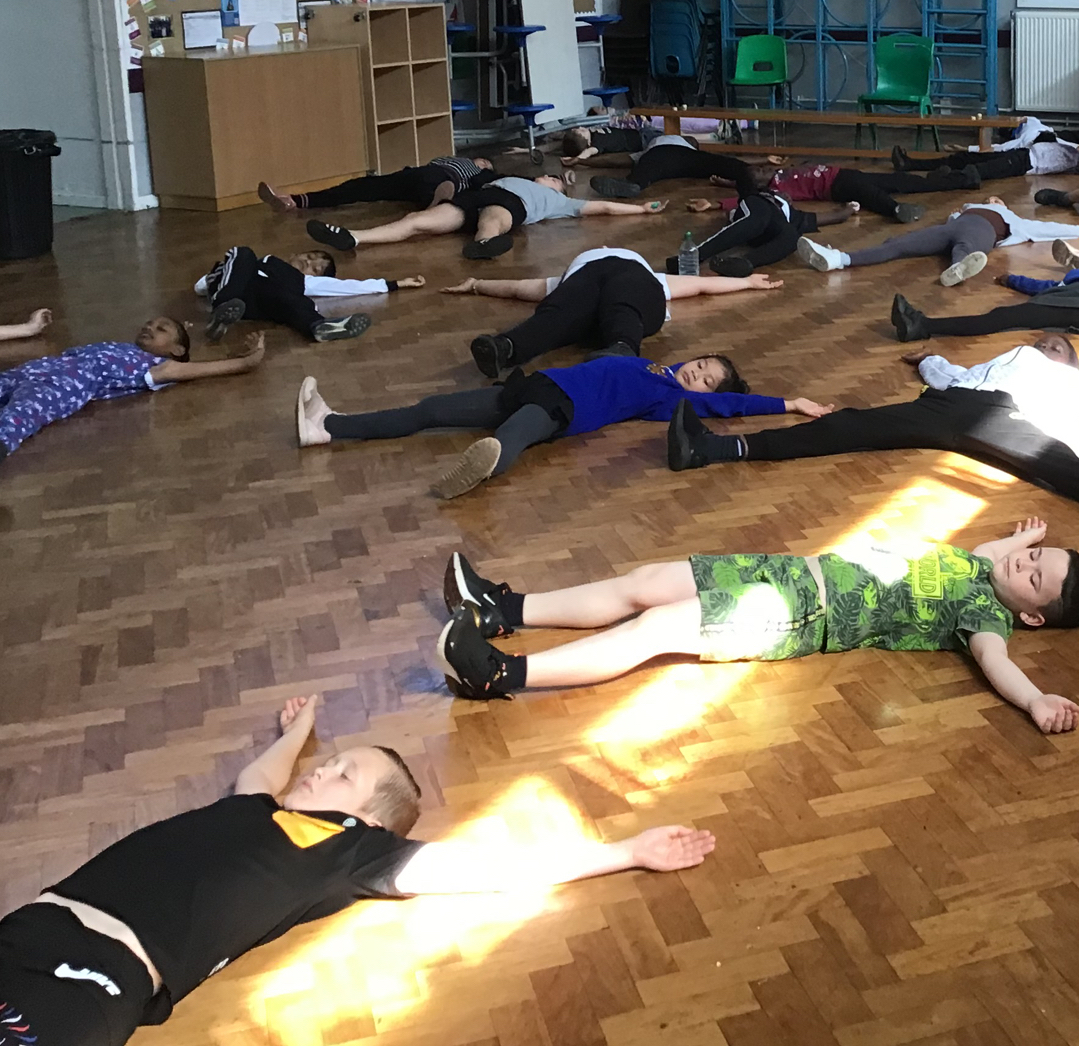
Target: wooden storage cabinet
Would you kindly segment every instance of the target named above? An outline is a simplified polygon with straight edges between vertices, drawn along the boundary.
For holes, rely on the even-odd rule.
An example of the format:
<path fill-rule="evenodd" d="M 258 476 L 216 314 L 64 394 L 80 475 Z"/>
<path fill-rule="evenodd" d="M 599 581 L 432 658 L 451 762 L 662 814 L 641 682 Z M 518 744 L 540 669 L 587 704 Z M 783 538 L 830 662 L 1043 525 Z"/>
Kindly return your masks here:
<path fill-rule="evenodd" d="M 238 53 L 194 52 L 181 56 L 148 58 L 143 63 L 150 152 L 154 189 L 162 206 L 218 211 L 257 202 L 257 183 L 263 179 L 285 191 L 312 191 L 367 172 L 373 167 L 365 114 L 368 71 L 362 67 L 359 49 L 346 45 L 309 46 L 287 45 Z M 406 67 L 403 82 L 411 93 L 411 82 Z M 317 104 L 301 104 L 304 99 L 317 100 Z"/>
<path fill-rule="evenodd" d="M 454 152 L 445 15 L 443 4 L 400 4 L 375 2 L 362 5 L 335 5 L 313 8 L 307 31 L 311 43 L 332 44 L 352 43 L 358 48 L 367 77 L 365 120 L 372 168 L 383 174 L 407 165 L 417 165 Z"/>

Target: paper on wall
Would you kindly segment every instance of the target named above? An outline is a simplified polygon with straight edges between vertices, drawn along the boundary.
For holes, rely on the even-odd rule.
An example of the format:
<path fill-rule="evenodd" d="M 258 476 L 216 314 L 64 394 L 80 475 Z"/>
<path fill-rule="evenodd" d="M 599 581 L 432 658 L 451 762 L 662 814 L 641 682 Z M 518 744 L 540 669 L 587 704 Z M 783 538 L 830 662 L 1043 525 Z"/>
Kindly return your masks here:
<path fill-rule="evenodd" d="M 149 53 L 153 56 L 162 56 L 165 52 L 164 44 L 160 41 L 156 41 L 149 47 Z"/>
<path fill-rule="evenodd" d="M 280 23 L 289 23 L 297 21 L 297 9 L 295 0 L 242 0 L 241 25 L 253 25 L 265 22 Z"/>

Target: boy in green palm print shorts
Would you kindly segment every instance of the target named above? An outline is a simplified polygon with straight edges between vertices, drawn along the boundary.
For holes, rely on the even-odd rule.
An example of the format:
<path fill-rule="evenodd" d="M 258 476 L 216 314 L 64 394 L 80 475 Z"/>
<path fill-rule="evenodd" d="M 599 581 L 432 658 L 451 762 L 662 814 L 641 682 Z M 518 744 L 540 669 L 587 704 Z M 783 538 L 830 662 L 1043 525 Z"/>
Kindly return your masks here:
<path fill-rule="evenodd" d="M 944 544 L 914 558 L 877 547 L 811 557 L 763 554 L 695 555 L 684 561 L 642 566 L 620 577 L 553 592 L 524 595 L 479 576 L 458 552 L 452 557 L 446 573 L 445 600 L 454 616 L 439 638 L 438 653 L 452 691 L 459 696 L 480 699 L 508 696 L 515 689 L 590 685 L 622 674 L 656 656 L 681 652 L 712 661 L 774 660 L 867 647 L 895 650 L 969 650 L 997 692 L 1030 715 L 1043 732 L 1071 731 L 1079 721 L 1079 706 L 1064 697 L 1041 692 L 1008 657 L 1007 642 L 1016 619 L 1029 628 L 1079 626 L 1079 551 L 1041 546 L 1047 528 L 1041 520 L 1028 519 L 1009 537 L 980 545 L 971 552 Z M 594 629 L 622 621 L 617 627 L 528 657 L 503 654 L 486 640 L 523 626 Z"/>

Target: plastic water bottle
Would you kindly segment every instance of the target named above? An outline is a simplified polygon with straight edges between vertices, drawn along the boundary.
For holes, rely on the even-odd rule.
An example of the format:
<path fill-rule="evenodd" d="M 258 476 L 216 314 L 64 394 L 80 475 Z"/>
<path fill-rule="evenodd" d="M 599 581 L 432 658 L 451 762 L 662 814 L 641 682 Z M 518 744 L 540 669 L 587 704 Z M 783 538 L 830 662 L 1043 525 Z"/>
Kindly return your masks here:
<path fill-rule="evenodd" d="M 698 248 L 694 243 L 691 232 L 687 230 L 678 253 L 678 276 L 700 276 L 699 253 Z"/>

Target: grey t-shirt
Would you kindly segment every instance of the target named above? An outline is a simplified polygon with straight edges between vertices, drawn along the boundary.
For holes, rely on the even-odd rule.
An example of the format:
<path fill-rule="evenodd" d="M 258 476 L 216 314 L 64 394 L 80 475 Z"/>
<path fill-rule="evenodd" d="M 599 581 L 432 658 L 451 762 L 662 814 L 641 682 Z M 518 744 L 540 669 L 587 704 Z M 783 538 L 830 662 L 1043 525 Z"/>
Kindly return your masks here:
<path fill-rule="evenodd" d="M 568 218 L 579 218 L 587 201 L 573 199 L 552 189 L 525 178 L 507 177 L 495 180 L 489 184 L 505 189 L 519 197 L 523 202 L 526 215 L 524 224 L 533 224 L 547 219 Z"/>

